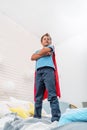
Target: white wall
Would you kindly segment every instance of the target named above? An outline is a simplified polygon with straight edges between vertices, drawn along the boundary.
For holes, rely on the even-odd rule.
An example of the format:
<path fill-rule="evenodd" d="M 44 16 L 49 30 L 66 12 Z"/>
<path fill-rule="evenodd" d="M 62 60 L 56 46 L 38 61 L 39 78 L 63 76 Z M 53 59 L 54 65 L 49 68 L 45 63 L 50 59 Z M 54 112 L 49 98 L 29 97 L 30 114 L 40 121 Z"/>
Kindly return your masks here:
<path fill-rule="evenodd" d="M 0 14 L 0 99 L 6 99 L 10 96 L 15 96 L 20 98 L 29 100 L 29 99 L 33 100 L 33 77 L 34 71 L 33 73 L 34 67 L 34 62 L 31 62 L 30 57 L 33 52 L 39 45 L 40 47 L 39 40 L 34 36 L 25 30 L 21 26 L 17 24 L 8 17 L 3 14 Z M 15 88 L 17 88 L 10 92 L 10 88 L 9 87 L 8 91 L 5 90 L 8 87 L 9 83 L 8 83 L 10 80 L 10 87 L 13 86 L 11 84 L 11 83 L 15 84 Z"/>
<path fill-rule="evenodd" d="M 57 53 L 57 57 L 59 69 L 59 74 L 61 90 L 62 95 L 61 100 L 65 101 L 70 102 L 73 104 L 75 104 L 79 107 L 83 106 L 82 105 L 81 102 L 86 101 L 87 101 L 87 93 L 86 95 L 87 89 L 87 57 L 87 35 L 83 33 L 83 35 L 77 35 L 68 39 L 58 46 L 57 47 L 56 49 Z"/>

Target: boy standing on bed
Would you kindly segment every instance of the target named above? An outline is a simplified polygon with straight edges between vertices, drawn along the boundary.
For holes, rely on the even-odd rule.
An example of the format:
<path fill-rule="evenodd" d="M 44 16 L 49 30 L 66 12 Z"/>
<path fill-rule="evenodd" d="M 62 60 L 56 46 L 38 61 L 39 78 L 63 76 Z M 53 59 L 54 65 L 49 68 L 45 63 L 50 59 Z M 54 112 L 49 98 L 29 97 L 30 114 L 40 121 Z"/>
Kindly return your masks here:
<path fill-rule="evenodd" d="M 54 51 L 54 47 L 51 42 L 52 42 L 50 35 L 47 33 L 45 34 L 41 37 L 41 39 L 42 49 L 37 51 L 31 56 L 31 60 L 35 60 L 36 62 L 35 79 L 35 86 L 34 90 L 35 98 L 35 103 L 34 118 L 41 118 L 42 104 L 42 102 L 44 98 L 48 98 L 48 100 L 50 103 L 52 117 L 51 119 L 52 123 L 54 121 L 59 121 L 61 114 L 59 106 L 59 102 L 57 96 L 61 97 L 60 96 L 60 92 L 58 84 L 57 86 L 57 90 L 56 87 L 56 81 L 54 80 L 57 80 L 55 76 L 56 67 L 54 62 L 53 59 L 53 54 L 55 53 Z M 57 92 L 58 90 L 58 94 Z"/>

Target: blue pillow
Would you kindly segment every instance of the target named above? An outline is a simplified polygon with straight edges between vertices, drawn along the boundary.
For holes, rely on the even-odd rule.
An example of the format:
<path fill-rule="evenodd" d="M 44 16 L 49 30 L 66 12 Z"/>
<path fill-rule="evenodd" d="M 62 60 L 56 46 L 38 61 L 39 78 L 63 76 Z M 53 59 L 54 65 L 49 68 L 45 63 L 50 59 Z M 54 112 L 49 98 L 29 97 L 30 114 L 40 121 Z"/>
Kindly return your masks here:
<path fill-rule="evenodd" d="M 72 109 L 68 110 L 63 114 L 62 115 L 59 121 L 58 125 L 60 126 L 64 125 L 68 123 L 75 122 L 87 122 L 87 108 L 78 108 L 76 109 Z"/>

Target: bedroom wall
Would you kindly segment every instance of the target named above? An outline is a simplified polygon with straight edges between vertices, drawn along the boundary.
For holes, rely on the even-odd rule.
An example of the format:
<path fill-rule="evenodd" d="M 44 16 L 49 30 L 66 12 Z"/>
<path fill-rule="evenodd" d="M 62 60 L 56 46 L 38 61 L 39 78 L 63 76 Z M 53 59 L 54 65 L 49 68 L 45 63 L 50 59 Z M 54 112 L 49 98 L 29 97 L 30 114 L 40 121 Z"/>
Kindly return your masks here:
<path fill-rule="evenodd" d="M 81 107 L 82 107 L 82 101 L 87 102 L 87 98 L 86 94 L 87 90 L 87 33 L 83 32 L 82 34 L 79 34 L 72 37 L 63 42 L 62 44 L 58 45 L 56 49 L 57 53 L 57 57 L 59 69 L 60 84 L 61 88 L 62 95 L 61 100 L 69 102 L 76 105 L 76 106 Z"/>
<path fill-rule="evenodd" d="M 8 99 L 10 95 L 21 99 L 32 100 L 33 100 L 33 76 L 34 62 L 31 62 L 30 58 L 31 54 L 35 51 L 36 48 L 38 48 L 39 39 L 37 38 L 19 25 L 13 21 L 7 16 L 4 16 L 6 15 L 0 13 L 0 100 Z"/>

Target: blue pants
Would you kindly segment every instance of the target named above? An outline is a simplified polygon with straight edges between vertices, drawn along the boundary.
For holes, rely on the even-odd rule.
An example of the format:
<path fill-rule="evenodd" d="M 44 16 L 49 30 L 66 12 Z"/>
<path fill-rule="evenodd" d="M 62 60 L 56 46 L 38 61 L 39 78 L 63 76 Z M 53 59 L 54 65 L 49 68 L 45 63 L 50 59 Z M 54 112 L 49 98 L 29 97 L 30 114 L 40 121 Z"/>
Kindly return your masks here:
<path fill-rule="evenodd" d="M 47 89 L 48 93 L 48 100 L 50 103 L 52 118 L 51 120 L 52 122 L 56 120 L 59 121 L 59 119 L 61 115 L 60 109 L 59 106 L 59 102 L 57 97 L 55 87 L 56 89 L 55 84 L 55 80 L 54 69 L 50 67 L 45 67 L 38 69 L 36 73 L 36 77 L 35 81 L 36 85 L 36 93 L 35 97 L 36 95 L 35 99 L 36 97 L 35 106 L 34 117 L 37 118 L 41 118 L 41 114 L 42 106 L 43 97 L 45 89 Z"/>

